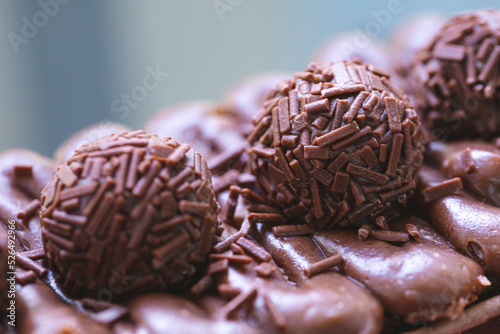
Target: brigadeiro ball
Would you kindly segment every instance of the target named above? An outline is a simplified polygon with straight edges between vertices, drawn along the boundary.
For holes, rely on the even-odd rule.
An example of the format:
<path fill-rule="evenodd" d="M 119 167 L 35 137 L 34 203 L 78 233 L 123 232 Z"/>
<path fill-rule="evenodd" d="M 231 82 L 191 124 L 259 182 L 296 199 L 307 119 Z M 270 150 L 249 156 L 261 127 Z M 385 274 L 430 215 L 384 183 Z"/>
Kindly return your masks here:
<path fill-rule="evenodd" d="M 433 133 L 435 138 L 442 140 L 449 138 L 472 137 L 482 137 L 487 138 L 500 134 L 500 89 L 500 11 L 492 10 L 483 10 L 474 13 L 470 13 L 458 16 L 445 23 L 444 25 L 424 49 L 417 53 L 416 58 L 411 69 L 415 83 L 415 105 L 427 126 Z"/>
<path fill-rule="evenodd" d="M 49 265 L 65 293 L 74 296 L 86 296 L 102 300 L 122 300 L 146 292 L 177 289 L 189 284 L 193 277 L 200 274 L 218 229 L 218 215 L 220 210 L 215 198 L 211 181 L 211 175 L 205 160 L 187 144 L 180 144 L 172 139 L 137 131 L 108 136 L 79 148 L 67 162 L 61 165 L 55 175 L 42 192 L 41 203 L 41 215 L 43 242 Z"/>
<path fill-rule="evenodd" d="M 414 174 L 422 162 L 423 134 L 420 121 L 405 94 L 391 83 L 388 72 L 372 65 L 345 61 L 333 63 L 311 63 L 305 72 L 296 73 L 292 79 L 278 83 L 276 93 L 265 102 L 253 119 L 254 127 L 247 139 L 253 147 L 249 150 L 249 168 L 257 177 L 260 196 L 269 203 L 276 203 L 291 222 L 311 222 L 319 229 L 340 225 L 359 225 L 377 216 L 388 212 L 394 202 L 404 204 L 415 188 Z"/>

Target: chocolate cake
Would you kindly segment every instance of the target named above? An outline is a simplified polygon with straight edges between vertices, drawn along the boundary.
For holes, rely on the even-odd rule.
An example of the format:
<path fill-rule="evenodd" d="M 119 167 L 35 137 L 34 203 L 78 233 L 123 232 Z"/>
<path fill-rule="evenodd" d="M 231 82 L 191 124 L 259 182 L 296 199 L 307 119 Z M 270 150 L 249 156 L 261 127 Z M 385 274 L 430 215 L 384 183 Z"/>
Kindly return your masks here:
<path fill-rule="evenodd" d="M 468 88 L 486 98 L 480 113 L 461 120 L 467 123 L 456 135 L 435 106 L 429 107 L 420 100 L 415 112 L 406 94 L 390 81 L 390 72 L 360 60 L 309 64 L 307 69 L 281 81 L 269 90 L 269 80 L 251 80 L 228 93 L 224 104 L 192 103 L 174 107 L 155 116 L 146 126 L 148 132 L 98 124 L 75 134 L 57 150 L 54 161 L 27 150 L 12 150 L 0 153 L 0 281 L 1 333 L 245 333 L 496 333 L 500 324 L 500 175 L 500 135 L 491 109 L 497 107 L 498 84 L 488 86 L 499 67 L 486 71 L 496 48 L 483 46 L 490 54 L 475 64 L 477 80 Z M 428 93 L 445 83 L 451 92 L 460 85 L 451 75 L 467 73 L 467 55 L 497 36 L 484 22 L 495 22 L 496 12 L 487 12 L 488 21 L 482 12 L 462 15 L 446 23 L 426 49 L 414 61 L 416 68 L 425 63 L 426 73 L 439 76 L 431 87 L 428 81 L 415 81 L 412 90 Z M 10 232 L 15 230 L 15 300 L 8 295 Z M 451 138 L 460 134 L 460 140 L 424 142 L 423 125 L 431 132 L 442 125 Z M 449 103 L 460 110 L 460 103 L 455 92 L 449 96 L 436 94 L 440 107 Z M 7 305 L 16 302 L 16 327 L 9 324 Z M 463 59 L 448 59 L 464 47 Z M 483 81 L 478 78 L 483 71 L 489 73 Z M 246 94 L 245 102 L 234 102 Z M 250 119 L 248 109 L 256 108 Z M 473 90 L 484 82 L 483 90 Z"/>

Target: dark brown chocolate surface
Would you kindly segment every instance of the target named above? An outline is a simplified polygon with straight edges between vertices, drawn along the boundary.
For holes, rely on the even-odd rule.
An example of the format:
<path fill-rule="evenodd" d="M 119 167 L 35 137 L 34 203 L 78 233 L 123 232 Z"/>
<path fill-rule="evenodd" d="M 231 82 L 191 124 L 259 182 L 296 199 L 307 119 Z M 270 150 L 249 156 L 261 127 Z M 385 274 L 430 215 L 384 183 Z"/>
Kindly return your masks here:
<path fill-rule="evenodd" d="M 435 139 L 444 141 L 448 138 L 475 137 L 489 138 L 499 133 L 500 125 L 500 114 L 497 109 L 500 102 L 500 91 L 498 87 L 500 77 L 497 70 L 500 63 L 500 12 L 496 10 L 480 10 L 475 12 L 460 15 L 446 22 L 440 30 L 416 56 L 411 71 L 413 81 L 415 81 L 414 100 L 417 111 L 421 113 L 427 127 Z"/>
<path fill-rule="evenodd" d="M 252 147 L 249 151 L 248 167 L 257 178 L 258 190 L 267 204 L 280 207 L 291 221 L 313 223 L 317 229 L 330 228 L 335 225 L 346 226 L 352 224 L 359 226 L 364 222 L 390 211 L 397 212 L 394 203 L 404 204 L 416 186 L 412 176 L 422 162 L 423 134 L 418 117 L 409 103 L 407 96 L 389 81 L 387 72 L 369 64 L 359 64 L 351 62 L 311 63 L 306 71 L 295 74 L 293 78 L 279 83 L 275 91 L 252 118 L 254 127 L 247 138 Z"/>
<path fill-rule="evenodd" d="M 51 178 L 55 171 L 55 163 L 48 159 L 31 151 L 18 149 L 6 151 L 0 154 L 0 187 L 1 191 L 0 202 L 0 220 L 6 229 L 9 220 L 16 220 L 16 252 L 40 248 L 42 247 L 40 228 L 40 221 L 37 211 L 33 214 L 22 219 L 18 219 L 18 213 L 25 210 L 33 200 L 40 198 L 41 191 Z"/>
<path fill-rule="evenodd" d="M 436 228 L 451 243 L 458 249 L 473 258 L 484 266 L 488 274 L 500 277 L 500 207 L 496 206 L 500 198 L 496 181 L 498 170 L 499 152 L 492 144 L 477 142 L 458 142 L 454 143 L 431 143 L 430 148 L 431 156 L 435 162 L 443 171 L 425 165 L 418 173 L 421 189 L 440 183 L 450 177 L 460 176 L 466 189 L 427 202 L 417 196 L 417 200 L 422 212 Z"/>
<path fill-rule="evenodd" d="M 205 160 L 187 144 L 180 144 L 170 139 L 137 131 L 108 136 L 78 148 L 68 162 L 59 166 L 57 173 L 42 191 L 41 202 L 42 234 L 48 262 L 64 292 L 73 296 L 85 296 L 108 301 L 128 298 L 144 292 L 178 288 L 187 285 L 205 264 L 218 224 L 219 207 L 215 200 L 210 173 Z"/>
<path fill-rule="evenodd" d="M 404 317 L 407 322 L 431 321 L 441 318 L 456 318 L 462 313 L 464 308 L 482 290 L 481 277 L 483 271 L 479 265 L 456 252 L 453 248 L 426 223 L 416 217 L 406 216 L 394 222 L 394 229 L 403 231 L 408 223 L 415 224 L 422 235 L 422 242 L 411 241 L 401 246 L 374 240 L 360 241 L 355 231 L 328 231 L 316 232 L 310 237 L 302 236 L 278 238 L 270 231 L 256 232 L 255 237 L 273 256 L 277 263 L 282 266 L 289 278 L 299 284 L 304 284 L 308 280 L 303 270 L 326 257 L 338 254 L 342 256 L 345 262 L 338 266 L 339 270 L 366 286 L 382 304 L 385 310 Z M 441 280 L 442 277 L 455 277 L 451 280 Z"/>

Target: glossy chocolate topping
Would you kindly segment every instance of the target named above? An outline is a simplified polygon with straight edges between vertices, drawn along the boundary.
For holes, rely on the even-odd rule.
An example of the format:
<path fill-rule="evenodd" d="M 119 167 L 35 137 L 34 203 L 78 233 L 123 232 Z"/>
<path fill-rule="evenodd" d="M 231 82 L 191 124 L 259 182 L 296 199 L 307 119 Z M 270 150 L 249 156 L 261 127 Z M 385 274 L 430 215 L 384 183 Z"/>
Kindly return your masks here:
<path fill-rule="evenodd" d="M 340 271 L 357 280 L 369 289 L 389 312 L 403 316 L 407 322 L 428 321 L 446 317 L 455 318 L 462 313 L 464 308 L 482 290 L 481 277 L 483 271 L 479 265 L 456 252 L 428 224 L 417 218 L 410 216 L 406 216 L 394 222 L 394 229 L 404 230 L 406 224 L 413 224 L 418 228 L 422 238 L 422 242 L 411 241 L 402 245 L 390 244 L 383 241 L 372 240 L 360 241 L 355 231 L 326 231 L 313 233 L 312 237 L 300 236 L 276 238 L 271 231 L 264 230 L 255 236 L 283 269 L 290 279 L 301 285 L 309 281 L 303 270 L 324 258 L 340 254 L 346 262 L 339 266 Z M 441 277 L 460 277 L 451 281 L 438 279 Z"/>
<path fill-rule="evenodd" d="M 438 143 L 430 144 L 431 155 L 438 167 L 443 168 L 442 172 L 438 169 L 426 166 L 421 169 L 418 174 L 420 185 L 422 189 L 441 183 L 449 177 L 460 177 L 466 189 L 427 202 L 419 196 L 417 200 L 422 212 L 437 229 L 443 235 L 459 250 L 469 255 L 484 266 L 487 273 L 500 278 L 500 208 L 494 204 L 499 201 L 498 190 L 495 180 L 498 173 L 498 152 L 492 144 L 477 142 L 459 142 L 446 144 Z"/>
<path fill-rule="evenodd" d="M 40 222 L 38 214 L 38 210 L 28 210 L 28 214 L 18 218 L 18 214 L 25 211 L 34 202 L 37 209 L 36 201 L 40 198 L 41 191 L 53 175 L 55 171 L 55 164 L 50 160 L 32 151 L 18 149 L 6 151 L 0 154 L 0 187 L 2 196 L 0 196 L 0 219 L 5 228 L 10 220 L 16 220 L 16 251 L 24 251 L 32 249 L 42 248 L 40 229 Z"/>

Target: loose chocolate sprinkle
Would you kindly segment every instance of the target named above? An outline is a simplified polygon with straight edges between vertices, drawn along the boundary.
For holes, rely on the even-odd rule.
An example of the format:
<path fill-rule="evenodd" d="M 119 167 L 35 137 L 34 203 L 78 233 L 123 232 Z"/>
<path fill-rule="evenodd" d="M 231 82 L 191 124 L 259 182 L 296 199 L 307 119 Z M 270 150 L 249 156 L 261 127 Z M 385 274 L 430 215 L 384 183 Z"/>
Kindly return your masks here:
<path fill-rule="evenodd" d="M 393 231 L 379 230 L 372 230 L 370 234 L 370 238 L 377 240 L 389 242 L 402 242 L 402 243 L 410 241 L 410 236 L 408 233 L 402 232 Z"/>
<path fill-rule="evenodd" d="M 255 271 L 256 271 L 259 277 L 267 278 L 268 277 L 275 271 L 276 271 L 277 267 L 274 265 L 268 262 L 264 262 L 262 263 L 261 263 L 255 267 Z"/>
<path fill-rule="evenodd" d="M 224 259 L 228 260 L 230 264 L 247 264 L 253 262 L 253 258 L 245 255 L 231 254 L 233 255 L 224 254 L 220 254 L 214 253 L 209 255 L 209 259 L 212 260 L 220 260 Z"/>
<path fill-rule="evenodd" d="M 36 200 L 33 200 L 24 208 L 17 214 L 17 218 L 20 219 L 28 221 L 29 220 L 37 213 L 40 207 L 40 202 L 38 199 L 34 199 Z"/>
<path fill-rule="evenodd" d="M 39 249 L 34 249 L 30 250 L 20 253 L 20 254 L 29 259 L 34 260 L 38 260 L 43 259 L 46 257 L 45 250 L 42 248 L 37 248 Z"/>
<path fill-rule="evenodd" d="M 247 252 L 251 255 L 258 260 L 263 262 L 267 262 L 271 260 L 271 255 L 261 247 L 256 245 L 256 244 L 247 239 L 243 237 L 242 237 L 238 239 L 236 243 L 240 246 Z"/>
<path fill-rule="evenodd" d="M 18 253 L 16 256 L 16 265 L 17 265 L 26 270 L 32 270 L 38 277 L 42 279 L 48 274 L 48 270 L 38 263 L 28 257 L 23 255 L 23 253 Z"/>
<path fill-rule="evenodd" d="M 378 229 L 386 231 L 390 230 L 390 229 L 385 217 L 384 216 L 380 216 L 375 219 L 375 224 L 378 228 Z"/>
<path fill-rule="evenodd" d="M 444 181 L 436 185 L 432 186 L 426 188 L 421 191 L 423 198 L 425 202 L 429 202 L 451 194 L 459 190 L 463 189 L 463 187 L 461 179 L 459 177 Z"/>
<path fill-rule="evenodd" d="M 334 267 L 340 265 L 344 263 L 344 259 L 342 255 L 340 254 L 336 254 L 332 256 L 331 256 L 313 264 L 304 270 L 305 275 L 309 277 L 312 277 L 330 270 Z"/>
<path fill-rule="evenodd" d="M 287 325 L 287 322 L 285 317 L 280 310 L 274 303 L 270 297 L 266 294 L 264 294 L 263 297 L 265 305 L 271 317 L 273 323 L 276 327 L 277 329 L 282 330 L 286 329 Z"/>
<path fill-rule="evenodd" d="M 220 295 L 224 298 L 232 299 L 241 294 L 241 289 L 237 287 L 230 285 L 231 284 L 222 283 L 217 286 L 217 289 Z"/>
<path fill-rule="evenodd" d="M 277 237 L 285 237 L 303 235 L 314 233 L 314 226 L 306 224 L 302 224 L 304 225 L 288 225 L 274 226 L 272 229 L 273 234 Z"/>
<path fill-rule="evenodd" d="M 406 228 L 409 234 L 415 241 L 420 242 L 421 240 L 421 235 L 417 227 L 413 224 L 406 224 Z"/>
<path fill-rule="evenodd" d="M 219 211 L 206 161 L 186 144 L 180 144 L 168 138 L 161 138 L 141 131 L 105 137 L 81 150 L 71 158 L 70 165 L 62 165 L 46 189 L 55 189 L 53 195 L 42 194 L 42 208 L 41 215 L 43 239 L 49 266 L 53 271 L 64 292 L 72 296 L 85 296 L 96 298 L 99 291 L 118 280 L 117 272 L 132 278 L 123 289 L 112 295 L 115 300 L 124 300 L 140 293 L 165 289 L 175 289 L 192 283 L 192 278 L 204 270 L 212 244 L 218 231 L 218 218 Z M 228 259 L 223 259 L 217 264 L 210 264 L 210 273 L 222 272 L 227 267 Z"/>
<path fill-rule="evenodd" d="M 253 212 L 248 215 L 248 219 L 251 224 L 259 223 L 270 224 L 280 223 L 284 222 L 284 218 L 282 214 L 272 213 L 257 213 Z"/>
<path fill-rule="evenodd" d="M 218 274 L 222 272 L 227 272 L 229 264 L 229 260 L 226 258 L 210 263 L 207 270 L 207 274 L 210 275 Z"/>
<path fill-rule="evenodd" d="M 229 319 L 233 317 L 237 311 L 241 309 L 241 308 L 250 304 L 254 301 L 257 296 L 258 292 L 256 287 L 252 287 L 249 291 L 241 293 L 235 297 L 227 304 L 222 308 L 221 312 L 225 317 Z"/>
<path fill-rule="evenodd" d="M 369 224 L 365 224 L 358 229 L 358 239 L 361 240 L 365 240 L 369 237 L 372 230 L 372 228 Z"/>
<path fill-rule="evenodd" d="M 238 255 L 243 255 L 244 253 L 244 251 L 242 247 L 234 243 L 233 242 L 230 246 L 231 251 L 232 249 L 233 254 Z"/>
<path fill-rule="evenodd" d="M 14 177 L 19 178 L 32 178 L 33 176 L 32 166 L 30 165 L 16 165 L 13 167 Z"/>

